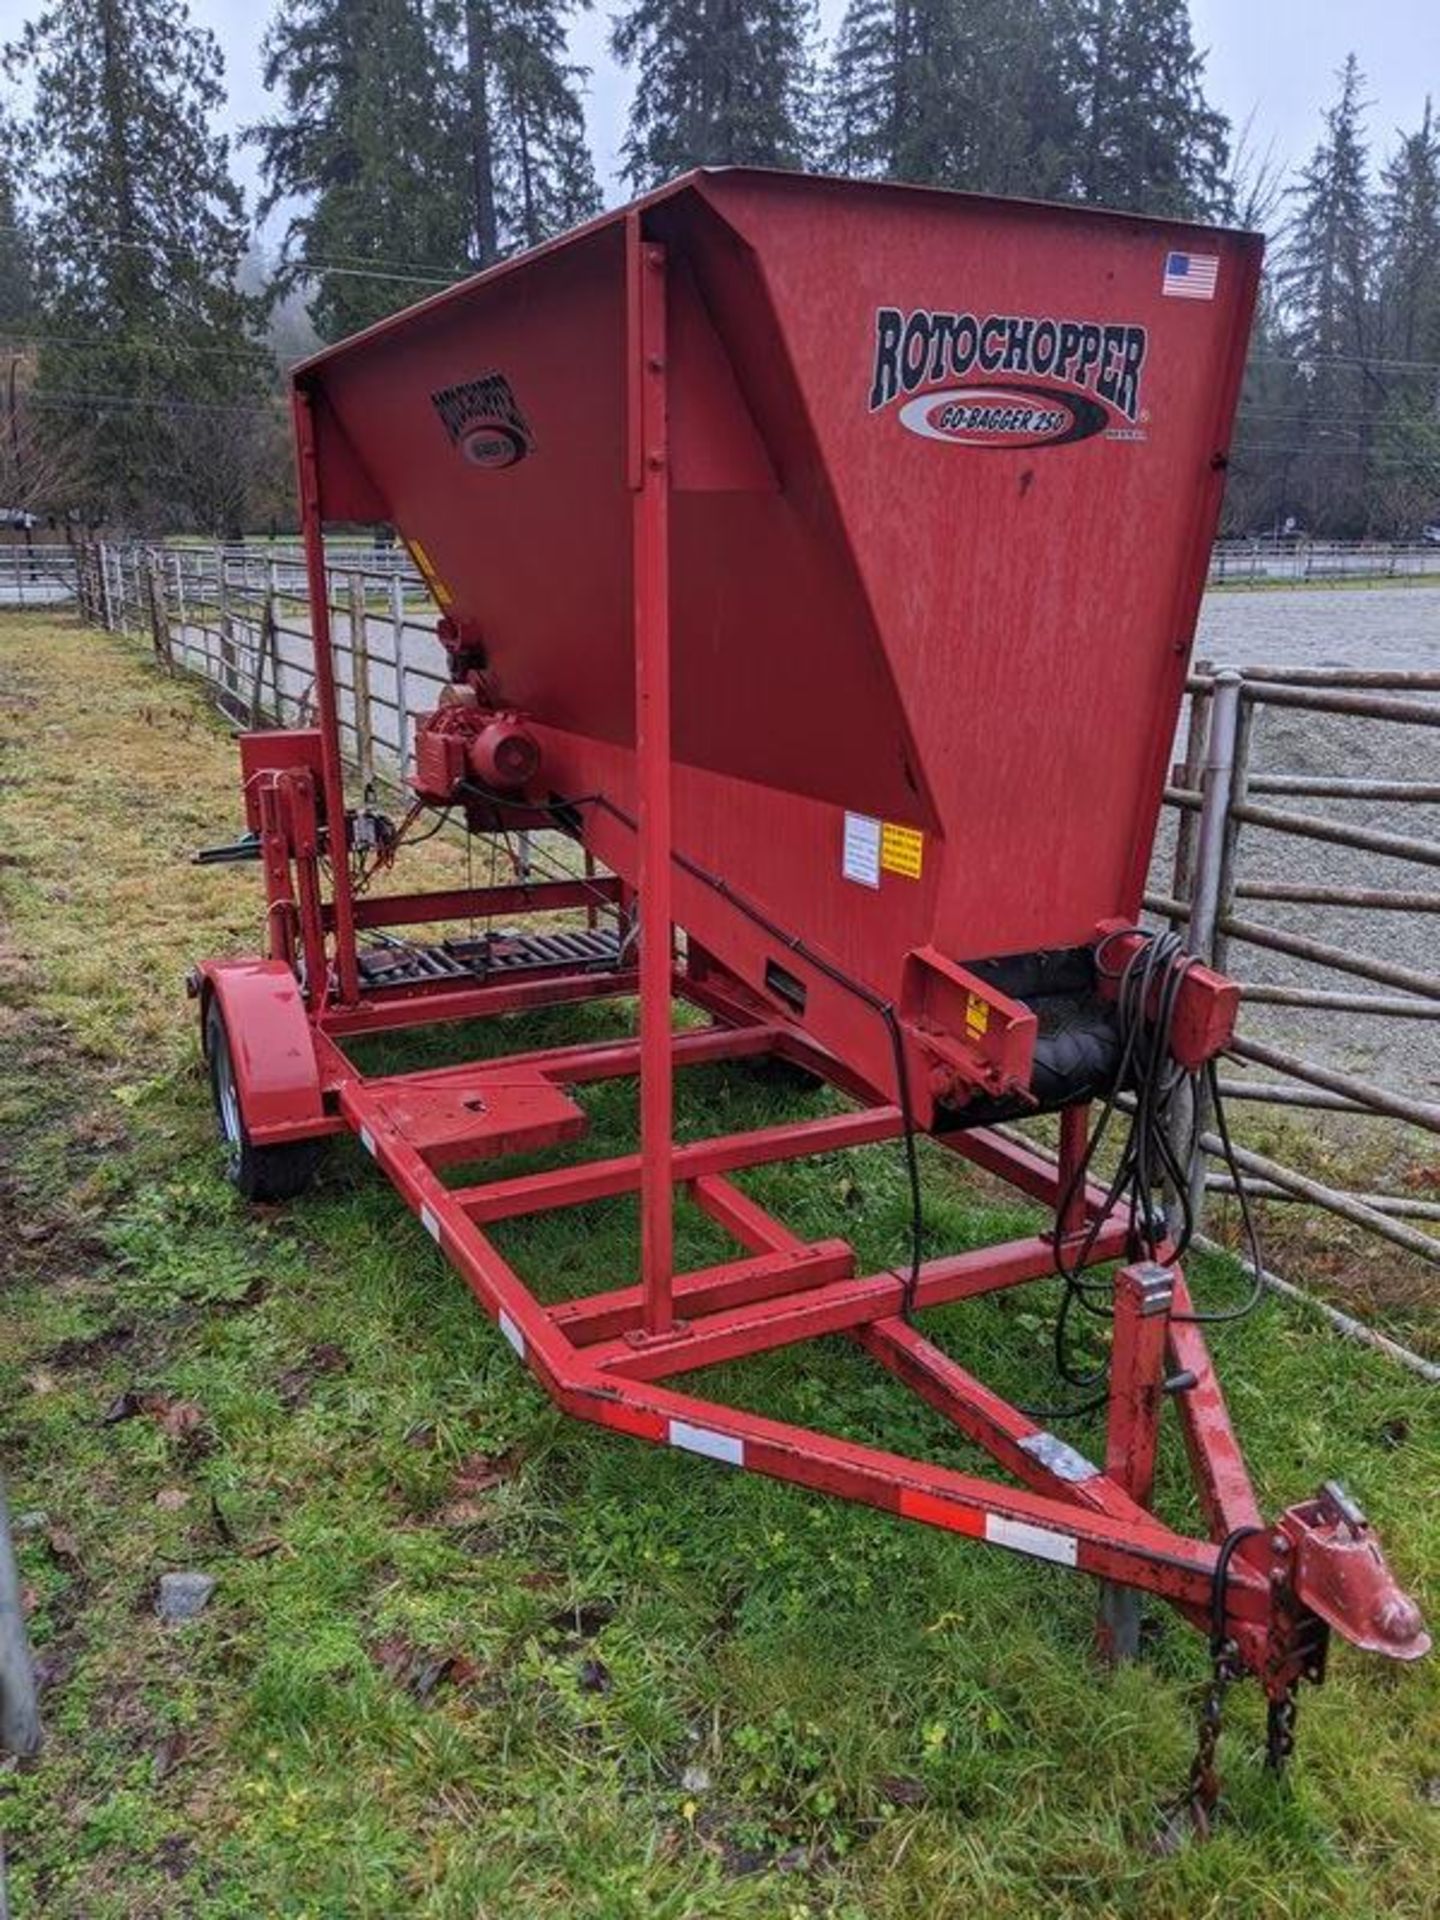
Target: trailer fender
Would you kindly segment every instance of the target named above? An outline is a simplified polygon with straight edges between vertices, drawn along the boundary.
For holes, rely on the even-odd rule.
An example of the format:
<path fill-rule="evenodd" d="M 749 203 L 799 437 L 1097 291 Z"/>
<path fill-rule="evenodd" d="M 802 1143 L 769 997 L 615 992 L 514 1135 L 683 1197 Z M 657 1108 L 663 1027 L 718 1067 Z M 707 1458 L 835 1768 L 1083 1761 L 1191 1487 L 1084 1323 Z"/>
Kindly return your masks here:
<path fill-rule="evenodd" d="M 272 1128 L 282 1129 L 288 1138 L 313 1120 L 317 1131 L 328 1131 L 310 1026 L 295 976 L 282 960 L 254 959 L 204 961 L 196 971 L 195 990 L 199 999 L 203 1047 L 211 1002 L 217 1002 L 225 1022 L 245 1128 L 258 1141 Z"/>

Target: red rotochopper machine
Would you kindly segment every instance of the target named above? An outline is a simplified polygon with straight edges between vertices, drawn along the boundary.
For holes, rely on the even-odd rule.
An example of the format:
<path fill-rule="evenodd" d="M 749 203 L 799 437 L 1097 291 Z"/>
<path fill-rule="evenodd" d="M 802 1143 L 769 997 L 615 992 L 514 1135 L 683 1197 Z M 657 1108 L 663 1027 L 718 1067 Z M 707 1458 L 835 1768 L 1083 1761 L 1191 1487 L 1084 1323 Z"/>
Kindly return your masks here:
<path fill-rule="evenodd" d="M 1213 1732 L 1224 1682 L 1254 1673 L 1271 1700 L 1271 1758 L 1285 1757 L 1298 1681 L 1321 1679 L 1330 1629 L 1367 1651 L 1413 1659 L 1429 1642 L 1361 1512 L 1333 1483 L 1268 1524 L 1258 1507 L 1157 1193 L 1176 1162 L 1169 1094 L 1205 1071 L 1232 1036 L 1237 987 L 1137 923 L 1221 493 L 1261 258 L 1255 236 L 1093 211 L 738 170 L 698 173 L 392 318 L 300 366 L 292 395 L 314 642 L 315 727 L 241 737 L 249 852 L 264 865 L 267 954 L 207 961 L 192 977 L 232 1172 L 246 1193 L 279 1197 L 304 1185 L 323 1135 L 354 1132 L 545 1390 L 573 1416 L 1100 1577 L 1111 1651 L 1134 1648 L 1137 1594 L 1162 1597 L 1210 1636 L 1215 1678 L 1193 1787 L 1199 1812 L 1214 1804 Z M 357 521 L 396 527 L 440 606 L 448 696 L 415 726 L 411 814 L 399 830 L 347 800 L 321 529 Z M 921 1133 L 1053 1211 L 1053 1226 L 1018 1241 L 957 1254 L 920 1246 L 892 1271 L 860 1272 L 844 1238 L 804 1239 L 745 1191 L 744 1169 L 848 1146 L 894 1140 L 916 1185 Z M 1092 1463 L 926 1337 L 926 1310 L 1055 1274 L 1111 1324 L 1104 1463 Z M 687 1392 L 684 1376 L 726 1360 L 843 1333 L 996 1459 L 1008 1483 L 791 1425 Z M 638 1036 L 407 1073 L 367 1076 L 346 1052 L 357 1037 L 598 997 L 638 997 Z M 635 1191 L 641 1203 L 640 1282 L 546 1306 L 491 1239 L 494 1222 Z M 575 844 L 574 874 L 428 893 L 369 893 L 362 882 L 399 856 L 418 809 L 459 814 L 473 836 L 563 831 Z M 700 1064 L 770 1056 L 812 1073 L 847 1097 L 821 1116 L 679 1145 L 672 1137 L 672 1074 Z M 473 1163 L 578 1139 L 585 1125 L 574 1087 L 638 1075 L 641 1151 L 475 1181 Z M 1183 1536 L 1149 1510 L 1164 1403 L 1182 1428 L 1209 1537 Z M 671 1214 L 678 1187 L 735 1239 L 733 1260 L 676 1274 Z M 1129 1185 L 1097 1175 L 1091 1116 L 1129 1098 Z M 1035 1111 L 1059 1114 L 1059 1162 L 1001 1129 Z M 500 916 L 505 934 L 439 931 Z M 676 1028 L 677 999 L 707 1018 Z"/>

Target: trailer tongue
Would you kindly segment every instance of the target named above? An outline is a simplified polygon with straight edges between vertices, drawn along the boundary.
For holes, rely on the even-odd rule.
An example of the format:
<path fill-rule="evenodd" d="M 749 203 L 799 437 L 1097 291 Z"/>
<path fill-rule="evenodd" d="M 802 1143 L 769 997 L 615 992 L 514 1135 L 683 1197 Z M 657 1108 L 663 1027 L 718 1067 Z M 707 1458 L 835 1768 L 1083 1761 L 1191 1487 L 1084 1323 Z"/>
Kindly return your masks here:
<path fill-rule="evenodd" d="M 1260 260 L 1254 237 L 1100 213 L 786 175 L 702 172 L 385 322 L 299 368 L 293 396 L 315 652 L 316 728 L 243 739 L 247 821 L 266 877 L 267 954 L 205 963 L 194 978 L 233 1175 L 256 1196 L 299 1191 L 324 1134 L 352 1130 L 548 1392 L 572 1415 L 1101 1577 L 1110 1650 L 1134 1651 L 1137 1593 L 1163 1596 L 1211 1638 L 1216 1691 L 1193 1787 L 1200 1818 L 1214 1805 L 1213 1735 L 1222 1685 L 1254 1673 L 1270 1698 L 1272 1759 L 1288 1751 L 1297 1682 L 1322 1678 L 1328 1633 L 1403 1660 L 1429 1645 L 1363 1517 L 1338 1487 L 1263 1522 L 1180 1266 L 1188 1233 L 1177 1145 L 1186 1103 L 1232 1035 L 1238 991 L 1175 939 L 1137 924 L 1223 479 Z M 400 831 L 347 804 L 321 527 L 355 520 L 396 526 L 440 607 L 447 697 L 416 725 Z M 990 1453 L 1017 1485 L 980 1478 L 711 1402 L 682 1385 L 699 1368 L 841 1331 Z M 1055 1274 L 1071 1307 L 1109 1322 L 1105 1460 L 1093 1463 L 960 1366 L 925 1331 L 927 1309 Z M 895 1269 L 862 1274 L 844 1238 L 802 1238 L 745 1190 L 744 1168 L 882 1140 L 906 1155 L 915 1207 L 910 1245 Z M 598 997 L 639 996 L 639 1037 L 376 1078 L 346 1052 L 355 1036 Z M 496 1250 L 496 1222 L 630 1191 L 641 1196 L 641 1282 L 547 1307 Z M 577 849 L 571 871 L 437 894 L 370 895 L 359 884 L 437 810 L 496 840 L 560 830 Z M 695 1064 L 770 1056 L 807 1069 L 849 1097 L 822 1117 L 681 1144 L 672 1139 L 672 1074 Z M 923 1245 L 916 1140 L 923 1133 L 1051 1210 L 1054 1224 L 1030 1238 L 955 1254 Z M 583 1084 L 639 1078 L 640 1152 L 479 1179 L 450 1171 L 580 1138 Z M 1182 1536 L 1150 1511 L 1159 1426 L 1167 1401 L 1184 1432 L 1208 1537 Z M 735 1259 L 677 1275 L 671 1216 L 677 1186 L 736 1240 Z M 1002 1128 L 1036 1111 L 1059 1114 L 1058 1161 Z M 499 915 L 506 934 L 436 934 Z M 677 998 L 708 1017 L 676 1029 Z"/>

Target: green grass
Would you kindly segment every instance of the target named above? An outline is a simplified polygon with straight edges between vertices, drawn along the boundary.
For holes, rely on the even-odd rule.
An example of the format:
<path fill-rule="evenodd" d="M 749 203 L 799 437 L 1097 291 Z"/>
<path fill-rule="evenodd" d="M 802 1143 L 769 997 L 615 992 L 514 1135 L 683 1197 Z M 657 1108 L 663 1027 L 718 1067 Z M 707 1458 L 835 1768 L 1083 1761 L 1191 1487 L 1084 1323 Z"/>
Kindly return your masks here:
<path fill-rule="evenodd" d="M 428 1240 L 351 1142 L 335 1143 L 314 1194 L 284 1211 L 245 1209 L 221 1182 L 181 973 L 196 955 L 254 940 L 255 874 L 187 866 L 188 847 L 227 831 L 237 812 L 232 750 L 194 697 L 118 642 L 50 622 L 0 624 L 0 1151 L 2 1458 L 47 1686 L 45 1754 L 0 1777 L 0 1806 L 15 1913 L 103 1920 L 158 1916 L 454 1916 L 454 1920 L 959 1920 L 959 1916 L 1433 1916 L 1440 1884 L 1440 1689 L 1434 1664 L 1396 1670 L 1337 1648 L 1329 1685 L 1303 1700 L 1299 1760 L 1284 1786 L 1261 1773 L 1262 1714 L 1253 1687 L 1234 1696 L 1224 1745 L 1228 1816 L 1211 1846 L 1157 1850 L 1157 1810 L 1184 1781 L 1205 1657 L 1197 1635 L 1161 1610 L 1145 1663 L 1111 1675 L 1091 1657 L 1095 1589 L 1076 1577 L 564 1420 L 544 1399 Z M 1339 1473 L 1382 1525 L 1399 1572 L 1436 1607 L 1440 1433 L 1432 1391 L 1273 1303 L 1217 1341 L 1234 1415 L 1272 1511 Z M 699 1390 L 960 1465 L 977 1456 L 838 1339 L 714 1371 Z M 870 1264 L 902 1257 L 908 1211 L 893 1146 L 756 1171 L 745 1182 L 803 1233 L 845 1233 Z M 635 1277 L 635 1205 L 621 1199 L 505 1227 L 504 1250 L 539 1289 L 559 1296 Z M 929 1316 L 946 1345 L 1007 1392 L 1052 1393 L 1045 1288 Z M 682 1077 L 681 1130 L 746 1127 L 827 1104 L 735 1067 Z M 927 1228 L 934 1244 L 961 1247 L 1025 1228 L 1028 1212 L 935 1158 L 927 1167 Z M 614 1031 L 626 1008 L 560 1010 L 466 1037 L 496 1048 Z M 203 1567 L 219 1584 L 200 1622 L 166 1629 L 152 1617 L 153 1582 L 167 1567 Z M 611 1082 L 586 1091 L 591 1152 L 619 1151 L 634 1138 L 633 1091 Z M 1167 1437 L 1159 1505 L 1177 1524 L 1197 1522 L 1178 1446 Z M 682 1259 L 700 1265 L 726 1249 L 688 1207 L 678 1219 Z M 1235 1278 L 1213 1264 L 1198 1276 L 1208 1298 L 1230 1297 Z M 104 1420 L 126 1390 L 149 1398 L 132 1418 Z M 459 857 L 436 841 L 426 852 L 450 878 Z"/>

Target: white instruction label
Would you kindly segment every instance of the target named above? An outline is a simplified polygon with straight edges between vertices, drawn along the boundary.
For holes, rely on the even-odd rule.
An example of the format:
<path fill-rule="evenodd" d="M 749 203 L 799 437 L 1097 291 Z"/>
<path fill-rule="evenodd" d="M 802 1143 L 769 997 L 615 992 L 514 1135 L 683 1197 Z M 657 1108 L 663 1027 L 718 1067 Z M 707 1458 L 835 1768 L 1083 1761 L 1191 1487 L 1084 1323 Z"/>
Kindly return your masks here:
<path fill-rule="evenodd" d="M 875 889 L 879 889 L 882 834 L 882 822 L 878 819 L 846 811 L 844 819 L 842 874 L 846 879 Z"/>

